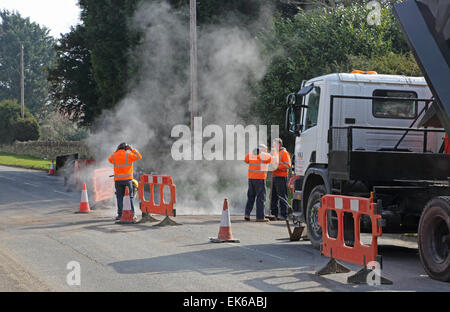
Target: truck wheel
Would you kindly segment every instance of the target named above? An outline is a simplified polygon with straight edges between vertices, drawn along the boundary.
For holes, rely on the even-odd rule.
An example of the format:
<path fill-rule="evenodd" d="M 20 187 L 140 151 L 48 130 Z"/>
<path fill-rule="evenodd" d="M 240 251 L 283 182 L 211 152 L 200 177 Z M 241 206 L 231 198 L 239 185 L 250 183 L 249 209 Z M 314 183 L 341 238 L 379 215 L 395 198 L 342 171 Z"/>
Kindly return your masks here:
<path fill-rule="evenodd" d="M 430 277 L 434 279 L 446 282 L 450 282 L 450 196 L 443 196 L 434 198 L 427 203 L 420 219 L 418 233 L 418 237 L 419 253 L 421 261 L 425 270 Z"/>
<path fill-rule="evenodd" d="M 306 223 L 309 235 L 310 240 L 312 245 L 314 249 L 319 249 L 322 241 L 322 230 L 320 224 L 319 226 L 318 217 L 319 209 L 321 205 L 321 197 L 326 194 L 326 190 L 324 185 L 319 185 L 314 187 L 310 194 L 307 205 L 306 214 Z"/>

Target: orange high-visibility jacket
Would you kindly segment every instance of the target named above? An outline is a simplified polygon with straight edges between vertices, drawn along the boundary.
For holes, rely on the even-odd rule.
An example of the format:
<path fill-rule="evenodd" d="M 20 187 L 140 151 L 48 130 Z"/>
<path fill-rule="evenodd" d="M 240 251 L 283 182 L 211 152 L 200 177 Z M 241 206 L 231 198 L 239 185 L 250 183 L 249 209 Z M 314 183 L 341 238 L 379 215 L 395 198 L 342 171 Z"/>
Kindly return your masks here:
<path fill-rule="evenodd" d="M 281 148 L 278 156 L 279 158 L 279 165 L 277 169 L 278 170 L 273 171 L 273 176 L 280 177 L 288 177 L 289 171 L 290 166 L 291 168 L 291 159 L 288 151 L 283 147 L 284 148 Z"/>
<path fill-rule="evenodd" d="M 247 154 L 245 158 L 245 163 L 249 164 L 248 173 L 248 178 L 251 179 L 266 179 L 267 177 L 267 173 L 269 169 L 269 164 L 270 164 L 272 160 L 272 156 L 270 154 L 263 152 L 259 153 L 261 154 L 256 155 L 252 153 Z"/>
<path fill-rule="evenodd" d="M 108 161 L 114 165 L 114 181 L 133 180 L 133 166 L 132 164 L 134 161 L 142 159 L 141 154 L 135 149 L 131 150 L 133 151 L 118 150 L 109 156 Z"/>

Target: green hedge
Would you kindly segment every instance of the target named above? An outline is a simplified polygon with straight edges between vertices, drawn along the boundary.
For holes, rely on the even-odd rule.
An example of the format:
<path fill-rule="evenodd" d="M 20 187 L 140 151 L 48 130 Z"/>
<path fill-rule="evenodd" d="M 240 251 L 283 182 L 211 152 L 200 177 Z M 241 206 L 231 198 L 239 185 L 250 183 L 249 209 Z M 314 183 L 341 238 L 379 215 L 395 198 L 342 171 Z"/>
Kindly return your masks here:
<path fill-rule="evenodd" d="M 5 144 L 9 144 L 15 141 L 22 141 L 38 140 L 40 135 L 39 125 L 35 119 L 28 110 L 29 109 L 25 108 L 25 114 L 24 118 L 21 118 L 21 109 L 20 104 L 18 104 L 16 100 L 5 100 L 0 103 L 0 143 Z"/>

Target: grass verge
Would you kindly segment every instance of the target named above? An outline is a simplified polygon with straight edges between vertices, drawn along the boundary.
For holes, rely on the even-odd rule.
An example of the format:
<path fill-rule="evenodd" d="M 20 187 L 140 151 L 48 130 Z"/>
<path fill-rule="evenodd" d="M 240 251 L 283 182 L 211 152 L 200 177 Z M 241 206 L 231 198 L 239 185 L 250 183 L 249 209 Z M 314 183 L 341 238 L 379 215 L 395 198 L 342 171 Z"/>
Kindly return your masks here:
<path fill-rule="evenodd" d="M 0 153 L 0 165 L 14 166 L 19 167 L 34 169 L 45 170 L 49 170 L 51 162 L 50 160 L 46 160 L 39 158 L 31 156 L 25 155 L 19 155 L 7 153 Z"/>

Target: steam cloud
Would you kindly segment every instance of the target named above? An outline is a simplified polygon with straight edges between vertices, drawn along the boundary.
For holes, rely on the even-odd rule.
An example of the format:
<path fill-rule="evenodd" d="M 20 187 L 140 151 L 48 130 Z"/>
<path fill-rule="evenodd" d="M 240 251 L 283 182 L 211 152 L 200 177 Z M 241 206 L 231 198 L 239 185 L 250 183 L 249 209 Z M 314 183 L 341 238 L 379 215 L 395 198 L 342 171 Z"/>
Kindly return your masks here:
<path fill-rule="evenodd" d="M 187 12 L 177 12 L 165 2 L 152 2 L 139 6 L 134 18 L 134 26 L 144 33 L 141 45 L 130 55 L 139 65 L 139 72 L 133 74 L 127 96 L 119 103 L 114 111 L 105 111 L 97 122 L 97 131 L 87 139 L 87 144 L 94 153 L 97 160 L 106 160 L 100 166 L 108 166 L 106 159 L 115 149 L 120 142 L 126 142 L 137 148 L 142 153 L 143 159 L 134 165 L 143 169 L 144 173 L 170 174 L 177 186 L 177 214 L 220 214 L 224 197 L 229 198 L 231 213 L 243 214 L 246 199 L 247 181 L 247 165 L 242 161 L 174 161 L 171 156 L 171 147 L 176 138 L 170 138 L 171 130 L 175 125 L 184 124 L 189 125 L 190 86 L 189 81 L 189 22 Z M 260 80 L 266 72 L 266 67 L 257 42 L 248 29 L 241 29 L 228 23 L 223 25 L 204 26 L 199 34 L 198 50 L 199 102 L 199 112 L 203 119 L 203 127 L 209 124 L 215 124 L 220 126 L 244 124 L 242 117 L 248 113 L 253 98 L 247 83 Z M 249 27 L 261 27 L 261 21 L 267 22 L 268 10 L 263 10 L 261 20 Z"/>

